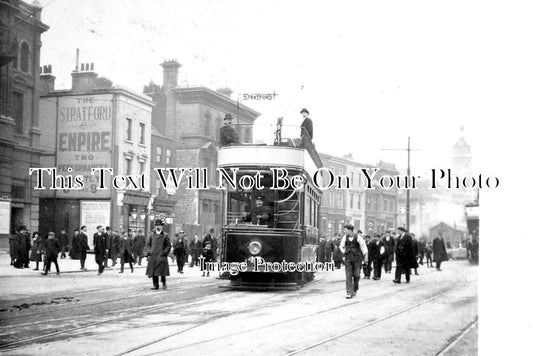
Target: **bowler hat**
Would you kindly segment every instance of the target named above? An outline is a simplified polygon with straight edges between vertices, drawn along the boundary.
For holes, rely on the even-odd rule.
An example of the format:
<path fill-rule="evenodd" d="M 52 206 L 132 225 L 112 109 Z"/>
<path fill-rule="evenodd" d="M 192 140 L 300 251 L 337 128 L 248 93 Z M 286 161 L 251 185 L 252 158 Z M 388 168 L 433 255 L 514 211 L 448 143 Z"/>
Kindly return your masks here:
<path fill-rule="evenodd" d="M 25 225 L 21 225 L 18 230 L 19 231 L 23 230 L 27 230 L 26 226 Z"/>
<path fill-rule="evenodd" d="M 164 224 L 164 222 L 160 219 L 156 219 L 154 223 L 154 225 L 158 226 L 157 225 L 163 226 Z"/>
<path fill-rule="evenodd" d="M 262 196 L 258 196 L 254 199 L 256 200 L 259 200 L 264 201 L 264 197 Z"/>
<path fill-rule="evenodd" d="M 55 233 L 53 232 L 49 232 L 48 235 L 49 236 L 55 237 Z"/>
<path fill-rule="evenodd" d="M 397 230 L 404 232 L 404 233 L 408 231 L 403 227 L 399 226 L 401 227 L 397 227 Z"/>
<path fill-rule="evenodd" d="M 225 115 L 224 120 L 233 120 L 233 119 L 232 115 L 228 113 L 228 114 Z"/>
<path fill-rule="evenodd" d="M 345 224 L 344 227 L 345 228 L 349 230 L 352 230 L 353 232 L 354 227 L 353 225 L 348 223 L 349 224 Z"/>
<path fill-rule="evenodd" d="M 302 108 L 300 112 L 300 113 L 304 113 L 304 112 L 308 114 L 309 114 L 309 112 L 306 108 Z"/>

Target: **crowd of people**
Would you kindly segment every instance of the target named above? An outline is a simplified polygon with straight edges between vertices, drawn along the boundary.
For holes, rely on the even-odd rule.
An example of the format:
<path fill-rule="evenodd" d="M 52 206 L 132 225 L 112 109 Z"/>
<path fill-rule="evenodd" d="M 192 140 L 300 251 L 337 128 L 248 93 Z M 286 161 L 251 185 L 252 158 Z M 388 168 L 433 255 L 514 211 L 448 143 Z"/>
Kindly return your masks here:
<path fill-rule="evenodd" d="M 196 233 L 189 241 L 184 231 L 177 232 L 172 239 L 163 230 L 164 223 L 160 219 L 156 219 L 154 231 L 146 238 L 142 230 L 135 231 L 131 230 L 119 232 L 108 227 L 98 226 L 97 231 L 93 236 L 93 249 L 95 261 L 98 266 L 98 275 L 102 274 L 106 268 L 114 266 L 120 262 L 120 273 L 124 273 L 124 266 L 128 265 L 133 274 L 135 265 L 141 266 L 145 257 L 148 263 L 145 274 L 153 279 L 154 289 L 159 289 L 159 278 L 166 289 L 166 278 L 169 274 L 168 256 L 177 263 L 177 273 L 182 274 L 184 266 L 190 258 L 190 267 L 199 266 L 201 257 L 207 262 L 211 262 L 217 259 L 218 254 L 219 238 L 215 236 L 215 230 L 211 229 L 201 240 Z M 25 226 L 20 226 L 10 238 L 9 242 L 11 263 L 16 268 L 30 268 L 30 262 L 35 262 L 34 270 L 39 271 L 39 266 L 42 261 L 42 274 L 47 276 L 53 263 L 56 270 L 56 275 L 60 274 L 58 259 L 69 258 L 80 261 L 80 271 L 89 271 L 85 266 L 87 257 L 87 253 L 90 249 L 86 226 L 76 229 L 70 237 L 66 234 L 65 229 L 60 229 L 61 233 L 56 237 L 55 232 L 50 232 L 44 237 L 38 232 L 34 232 L 31 238 Z M 202 275 L 208 277 L 209 273 L 204 271 Z"/>
<path fill-rule="evenodd" d="M 445 242 L 440 234 L 431 241 L 424 239 L 417 239 L 414 234 L 410 233 L 403 227 L 398 227 L 396 231 L 387 231 L 382 234 L 364 235 L 360 230 L 354 231 L 354 225 L 348 224 L 344 226 L 344 235 L 337 234 L 333 237 L 327 236 L 320 239 L 316 254 L 316 262 L 334 262 L 336 268 L 340 269 L 343 263 L 345 267 L 347 299 L 353 298 L 358 290 L 361 268 L 365 279 L 381 280 L 382 272 L 391 274 L 393 261 L 397 262 L 393 282 L 399 284 L 404 274 L 406 283 L 410 283 L 411 272 L 418 276 L 418 268 L 424 265 L 424 258 L 428 268 L 433 268 L 433 261 L 437 271 L 441 271 L 441 262 L 448 260 L 448 255 Z"/>
<path fill-rule="evenodd" d="M 347 298 L 352 298 L 356 295 L 362 270 L 365 279 L 381 280 L 382 272 L 392 275 L 392 265 L 395 260 L 394 283 L 400 284 L 403 274 L 406 283 L 410 283 L 412 270 L 418 276 L 418 268 L 426 263 L 427 267 L 441 271 L 441 263 L 449 258 L 445 242 L 440 234 L 431 241 L 424 238 L 418 239 L 401 226 L 395 231 L 389 231 L 371 236 L 364 236 L 360 230 L 355 231 L 352 225 L 346 224 L 343 235 L 327 236 L 320 239 L 316 252 L 316 262 L 333 262 L 338 270 L 345 265 Z M 93 236 L 93 250 L 98 270 L 98 276 L 102 274 L 111 260 L 111 268 L 120 263 L 120 273 L 124 273 L 124 265 L 128 265 L 133 274 L 134 265 L 142 266 L 143 258 L 147 259 L 146 275 L 153 280 L 153 289 L 159 289 L 159 280 L 166 289 L 166 277 L 170 275 L 169 271 L 168 256 L 177 264 L 177 273 L 182 275 L 185 264 L 190 260 L 189 267 L 199 266 L 201 258 L 206 262 L 218 261 L 219 255 L 220 235 L 215 237 L 215 230 L 211 229 L 201 240 L 196 233 L 190 240 L 183 231 L 177 232 L 172 239 L 163 230 L 164 223 L 156 218 L 155 228 L 147 238 L 141 230 L 136 231 L 131 230 L 119 232 L 108 227 L 99 226 Z M 51 232 L 44 236 L 35 231 L 31 238 L 25 226 L 21 226 L 10 239 L 10 250 L 11 264 L 16 268 L 29 268 L 30 261 L 35 262 L 35 270 L 39 271 L 39 264 L 43 261 L 42 274 L 47 275 L 54 263 L 56 274 L 60 274 L 58 259 L 70 258 L 80 261 L 80 271 L 87 271 L 85 265 L 89 249 L 87 227 L 83 226 L 69 237 L 63 228 L 58 236 Z M 477 263 L 478 253 L 477 238 L 468 243 L 469 258 Z M 202 276 L 209 277 L 209 271 L 203 271 Z"/>

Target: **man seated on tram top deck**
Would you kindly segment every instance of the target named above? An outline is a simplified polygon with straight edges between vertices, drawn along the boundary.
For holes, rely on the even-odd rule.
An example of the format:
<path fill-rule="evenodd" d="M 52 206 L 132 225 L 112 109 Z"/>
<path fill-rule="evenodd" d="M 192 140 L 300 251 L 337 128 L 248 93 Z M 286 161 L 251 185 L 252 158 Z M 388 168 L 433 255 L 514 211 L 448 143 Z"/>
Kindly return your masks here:
<path fill-rule="evenodd" d="M 239 144 L 239 136 L 235 129 L 234 129 L 232 125 L 233 119 L 232 115 L 228 113 L 224 118 L 224 125 L 220 129 L 220 146 L 224 146 L 233 145 Z"/>
<path fill-rule="evenodd" d="M 258 225 L 268 225 L 270 228 L 273 223 L 273 216 L 271 207 L 264 205 L 264 197 L 258 196 L 255 201 L 255 207 L 253 208 L 249 212 L 245 211 L 242 213 L 241 222 L 247 222 Z"/>

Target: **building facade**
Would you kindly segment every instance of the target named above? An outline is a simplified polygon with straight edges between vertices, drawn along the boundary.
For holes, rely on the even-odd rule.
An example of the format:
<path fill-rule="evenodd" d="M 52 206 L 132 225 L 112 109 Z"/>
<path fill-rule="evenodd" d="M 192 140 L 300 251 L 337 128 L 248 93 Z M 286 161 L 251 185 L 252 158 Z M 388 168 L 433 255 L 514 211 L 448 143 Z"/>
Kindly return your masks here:
<path fill-rule="evenodd" d="M 161 86 L 151 83 L 145 87 L 144 93 L 152 97 L 156 105 L 153 112 L 153 125 L 158 132 L 176 142 L 176 168 L 205 168 L 207 172 L 207 189 L 185 189 L 185 178 L 176 191 L 177 203 L 175 207 L 175 217 L 174 224 L 179 228 L 186 227 L 189 233 L 193 232 L 201 234 L 207 232 L 211 228 L 219 229 L 222 225 L 223 203 L 223 195 L 222 191 L 214 189 L 216 185 L 217 172 L 216 172 L 219 142 L 219 130 L 223 123 L 224 116 L 229 113 L 234 117 L 234 122 L 242 143 L 253 143 L 253 123 L 260 113 L 231 99 L 231 91 L 226 88 L 217 91 L 204 87 L 178 87 L 178 71 L 181 66 L 176 60 L 170 60 L 162 63 L 163 71 L 163 82 Z"/>
<path fill-rule="evenodd" d="M 48 30 L 48 26 L 41 22 L 41 6 L 33 6 L 19 0 L 0 0 L 0 7 L 0 246 L 7 247 L 7 238 L 19 225 L 24 225 L 31 231 L 37 231 L 39 227 L 39 192 L 31 188 L 35 181 L 28 173 L 30 167 L 39 167 L 41 156 L 45 153 L 40 145 L 42 124 L 39 119 L 39 97 L 42 88 L 39 80 L 40 62 L 41 34 Z"/>
<path fill-rule="evenodd" d="M 337 233 L 342 234 L 344 224 L 349 223 L 353 224 L 356 230 L 363 229 L 366 223 L 365 204 L 364 204 L 366 194 L 362 184 L 363 184 L 361 168 L 365 168 L 366 166 L 353 160 L 351 155 L 338 157 L 322 153 L 320 155 L 324 168 L 328 168 L 336 177 L 343 176 L 348 177 L 350 183 L 350 187 L 346 189 L 338 189 L 335 186 L 329 189 L 323 191 L 320 214 L 322 234 L 331 236 Z"/>
<path fill-rule="evenodd" d="M 109 226 L 117 230 L 131 229 L 149 231 L 148 219 L 151 199 L 150 186 L 151 110 L 153 106 L 150 98 L 122 87 L 113 85 L 109 79 L 97 76 L 93 64 L 82 64 L 72 72 L 72 88 L 67 90 L 54 90 L 54 76 L 47 70 L 41 77 L 49 92 L 41 97 L 41 114 L 43 125 L 43 147 L 54 154 L 41 158 L 42 167 L 55 167 L 57 175 L 83 177 L 83 189 L 52 189 L 52 178 L 45 174 L 45 189 L 41 191 L 41 207 L 39 218 L 43 231 L 57 231 L 64 227 L 70 232 L 82 225 L 87 225 L 89 233 L 94 232 L 97 225 Z M 93 172 L 95 168 L 105 169 L 102 177 L 99 171 Z M 56 178 L 56 185 L 62 183 L 60 178 Z"/>
<path fill-rule="evenodd" d="M 400 173 L 396 169 L 394 164 L 381 161 L 374 167 L 370 167 L 379 169 L 374 178 L 374 185 L 375 189 L 371 189 L 366 190 L 366 224 L 364 230 L 366 234 L 372 235 L 376 233 L 380 234 L 386 231 L 396 228 L 397 216 L 398 187 L 394 185 L 389 189 L 380 188 L 377 183 L 383 176 L 396 176 Z"/>

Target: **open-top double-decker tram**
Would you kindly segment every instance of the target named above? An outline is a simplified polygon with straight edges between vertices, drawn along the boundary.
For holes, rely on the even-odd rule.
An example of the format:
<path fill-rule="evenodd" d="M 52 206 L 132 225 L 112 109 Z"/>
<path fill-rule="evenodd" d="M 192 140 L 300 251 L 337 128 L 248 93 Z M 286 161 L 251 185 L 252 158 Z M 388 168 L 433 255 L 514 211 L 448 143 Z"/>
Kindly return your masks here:
<path fill-rule="evenodd" d="M 311 180 L 321 166 L 321 162 L 312 144 L 308 141 L 306 147 L 294 147 L 290 141 L 278 139 L 274 145 L 250 145 L 221 147 L 219 151 L 219 169 L 223 169 L 232 176 L 234 171 L 236 178 L 242 182 L 234 187 L 226 183 L 224 219 L 225 225 L 222 229 L 222 240 L 221 263 L 232 264 L 238 263 L 242 268 L 230 274 L 230 288 L 288 288 L 301 286 L 313 279 L 313 270 L 308 268 L 314 260 L 319 238 L 319 217 L 321 192 Z M 261 175 L 260 187 L 255 186 L 248 177 Z M 284 187 L 283 183 L 289 180 L 300 183 Z M 287 173 L 284 179 L 278 180 L 277 176 Z M 277 181 L 280 189 L 272 189 Z"/>

